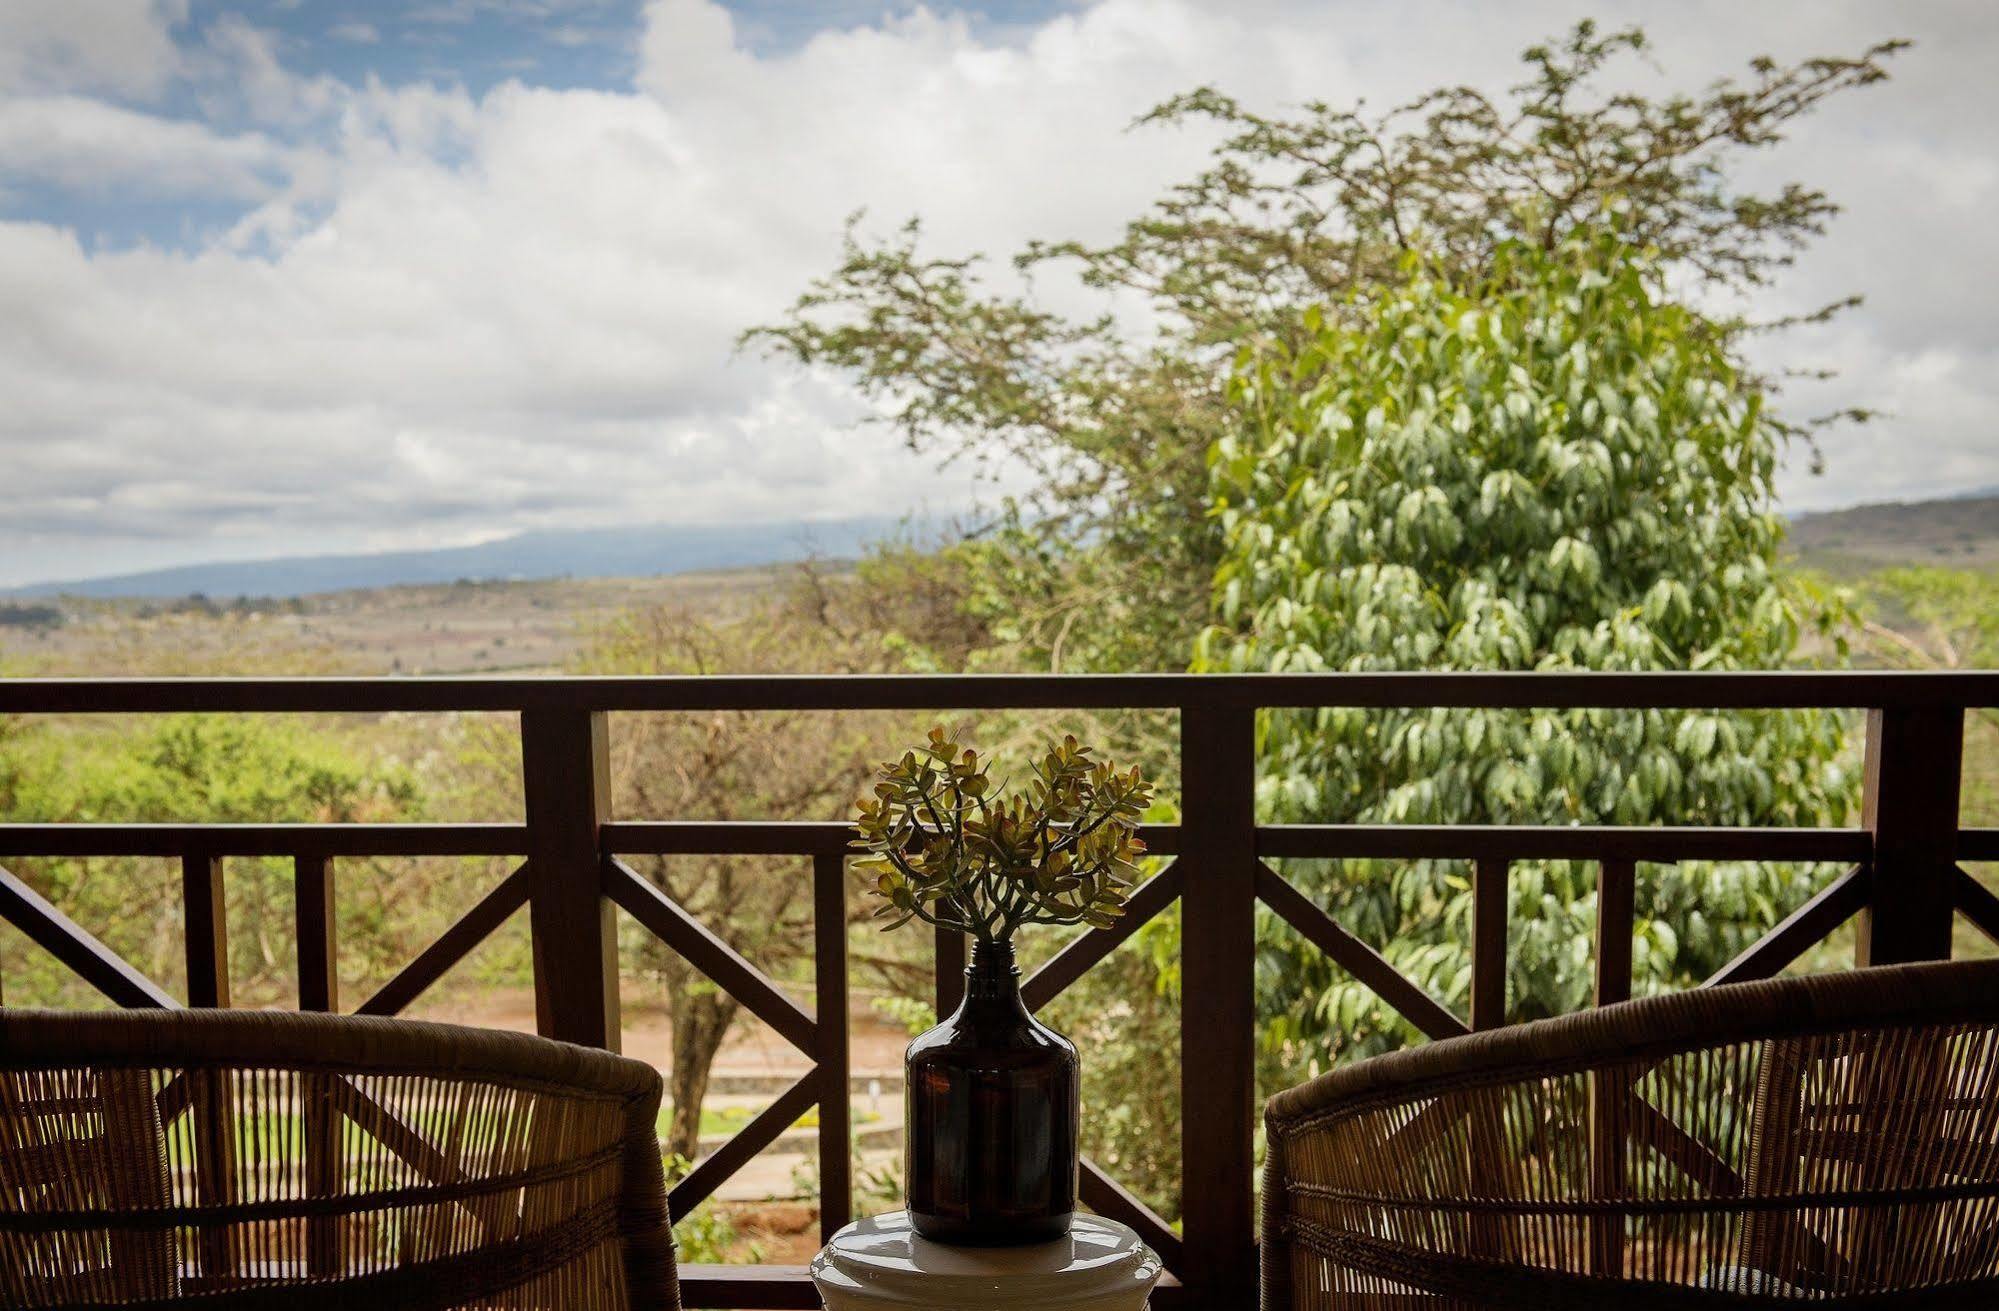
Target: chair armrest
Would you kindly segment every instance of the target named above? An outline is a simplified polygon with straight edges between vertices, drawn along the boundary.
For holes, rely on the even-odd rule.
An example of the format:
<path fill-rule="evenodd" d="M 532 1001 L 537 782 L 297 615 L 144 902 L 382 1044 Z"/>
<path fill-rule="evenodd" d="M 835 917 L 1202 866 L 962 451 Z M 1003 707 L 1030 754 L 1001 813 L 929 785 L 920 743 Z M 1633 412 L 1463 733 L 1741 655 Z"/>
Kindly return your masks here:
<path fill-rule="evenodd" d="M 1938 1245 L 1935 1234 L 1986 1233 L 1986 1211 L 1999 1196 L 1999 1149 L 1985 1146 L 1999 1094 L 1999 962 L 1889 968 L 1698 990 L 1428 1044 L 1337 1070 L 1269 1100 L 1262 1209 L 1264 1306 L 1272 1310 L 1362 1305 L 1384 1291 L 1412 1305 L 1544 1307 L 1567 1296 L 1600 1298 L 1615 1284 L 1622 1311 L 1716 1296 L 1717 1279 L 1803 1286 L 1819 1296 L 1864 1285 L 1872 1292 L 1972 1281 L 1999 1300 L 1999 1237 Z M 1922 1208 L 1921 1238 L 1887 1220 L 1903 1205 Z"/>
<path fill-rule="evenodd" d="M 1266 1105 L 1266 1122 L 1274 1132 L 1343 1108 L 1424 1099 L 1444 1089 L 1512 1082 L 1662 1058 L 1679 1053 L 1756 1039 L 1795 1036 L 1902 1022 L 1919 1015 L 1925 1023 L 1999 1020 L 1999 961 L 1908 965 L 1696 989 L 1428 1043 L 1350 1065 L 1273 1096 Z"/>

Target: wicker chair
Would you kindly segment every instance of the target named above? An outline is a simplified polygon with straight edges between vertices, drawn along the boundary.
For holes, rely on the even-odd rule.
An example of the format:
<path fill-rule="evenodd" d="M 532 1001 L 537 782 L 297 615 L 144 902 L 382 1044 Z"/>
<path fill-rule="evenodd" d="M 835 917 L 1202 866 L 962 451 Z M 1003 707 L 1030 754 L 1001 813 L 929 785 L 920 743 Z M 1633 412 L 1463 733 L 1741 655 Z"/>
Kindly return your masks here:
<path fill-rule="evenodd" d="M 678 1308 L 678 1296 L 655 1125 L 661 1082 L 651 1067 L 602 1052 L 505 1032 L 372 1018 L 224 1011 L 63 1013 L 0 1009 L 0 1307 L 173 1306 L 187 1303 L 216 1308 Z"/>
<path fill-rule="evenodd" d="M 1356 1064 L 1274 1097 L 1268 1107 L 1262 1250 L 1264 1308 L 1300 1311 L 1340 1308 L 1821 1306 L 1999 1307 L 1999 961 L 1886 968 L 1687 992 L 1450 1040 Z"/>

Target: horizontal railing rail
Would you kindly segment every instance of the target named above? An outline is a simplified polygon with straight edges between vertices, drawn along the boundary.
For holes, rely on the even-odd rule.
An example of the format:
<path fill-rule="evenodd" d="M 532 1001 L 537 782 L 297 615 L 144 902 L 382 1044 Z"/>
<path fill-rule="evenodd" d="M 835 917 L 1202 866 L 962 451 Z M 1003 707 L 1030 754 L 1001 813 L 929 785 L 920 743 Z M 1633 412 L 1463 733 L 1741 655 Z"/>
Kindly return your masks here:
<path fill-rule="evenodd" d="M 76 823 L 0 823 L 0 856 L 87 857 L 174 857 L 198 850 L 211 855 L 241 857 L 305 855 L 359 857 L 521 856 L 528 849 L 525 825 L 500 823 L 328 823 L 324 824 Z"/>
<path fill-rule="evenodd" d="M 1865 861 L 1873 846 L 1868 830 L 1857 828 L 1741 828 L 1694 826 L 1382 825 L 1257 825 L 1255 831 L 1258 854 L 1273 858 L 1591 860 L 1612 856 L 1659 864 L 1682 860 L 1791 861 Z M 173 857 L 198 848 L 218 856 L 519 856 L 528 848 L 525 825 L 501 823 L 206 824 L 0 823 L 0 856 L 87 857 Z M 621 821 L 601 826 L 606 852 L 617 854 L 809 855 L 845 852 L 853 841 L 852 825 L 817 821 Z M 1999 860 L 1999 829 L 1961 829 L 1960 859 Z M 1141 835 L 1154 855 L 1175 854 L 1181 836 L 1178 824 L 1142 825 Z"/>
<path fill-rule="evenodd" d="M 407 1009 L 501 925 L 525 908 L 534 944 L 538 1028 L 554 1037 L 615 1048 L 619 1032 L 614 907 L 689 961 L 801 1052 L 809 1070 L 674 1187 L 670 1205 L 681 1216 L 816 1104 L 824 1229 L 851 1215 L 845 865 L 852 829 L 834 821 L 619 819 L 611 815 L 607 716 L 614 711 L 1159 710 L 1179 712 L 1181 822 L 1146 827 L 1146 842 L 1165 861 L 1113 928 L 1079 933 L 1023 983 L 1029 1005 L 1043 1007 L 1161 912 L 1182 904 L 1182 1031 L 1200 1034 L 1202 1059 L 1182 1063 L 1183 1177 L 1191 1180 L 1176 1230 L 1092 1161 L 1081 1178 L 1085 1203 L 1137 1226 L 1173 1272 L 1156 1304 L 1235 1308 L 1254 1301 L 1254 914 L 1263 905 L 1429 1037 L 1447 1037 L 1504 1024 L 1509 867 L 1530 860 L 1580 861 L 1598 866 L 1595 1002 L 1630 996 L 1638 867 L 1687 860 L 1821 862 L 1847 868 L 1707 983 L 1769 978 L 1855 919 L 1860 964 L 1948 957 L 1954 914 L 1999 941 L 1999 901 L 1957 862 L 1999 859 L 1999 830 L 1958 828 L 1964 712 L 1999 704 L 1999 672 L 1796 672 L 1735 673 L 1473 673 L 607 677 L 387 679 L 0 679 L 0 715 L 506 713 L 520 718 L 523 823 L 321 824 L 0 824 L 0 857 L 152 857 L 179 861 L 185 912 L 186 1005 L 228 1005 L 226 860 L 253 856 L 293 862 L 300 1008 L 391 1015 Z M 1253 738 L 1258 710 L 1308 707 L 1547 709 L 1850 709 L 1867 713 L 1864 806 L 1859 827 L 1786 828 L 1257 824 Z M 1295 859 L 1457 860 L 1471 868 L 1471 985 L 1468 1012 L 1456 1014 L 1305 895 L 1269 862 Z M 517 862 L 464 915 L 358 1006 L 339 997 L 333 891 L 341 859 L 503 856 Z M 790 857 L 809 862 L 815 916 L 810 1009 L 626 862 L 654 854 Z M 182 1005 L 13 874 L 0 867 L 0 916 L 120 1005 Z M 683 1282 L 690 1306 L 816 1306 L 802 1269 L 694 1267 Z M 958 998 L 964 941 L 938 934 L 936 1000 L 942 1009 Z M 1645 1105 L 1630 1118 L 1697 1171 L 1716 1167 Z"/>
<path fill-rule="evenodd" d="M 0 714 L 255 712 L 320 713 L 732 710 L 1266 708 L 1363 707 L 1668 709 L 1959 708 L 1999 706 L 1999 671 L 1802 671 L 1410 672 L 1255 674 L 1046 674 L 566 676 L 497 677 L 81 678 L 0 679 Z"/>

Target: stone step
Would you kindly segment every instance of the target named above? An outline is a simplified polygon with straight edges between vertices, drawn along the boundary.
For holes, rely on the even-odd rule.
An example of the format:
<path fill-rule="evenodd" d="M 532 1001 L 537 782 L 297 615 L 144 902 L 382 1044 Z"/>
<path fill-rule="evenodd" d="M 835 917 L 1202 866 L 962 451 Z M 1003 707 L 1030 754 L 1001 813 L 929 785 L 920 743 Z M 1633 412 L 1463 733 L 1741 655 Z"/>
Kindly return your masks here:
<path fill-rule="evenodd" d="M 736 1095 L 762 1094 L 775 1095 L 791 1087 L 804 1070 L 771 1072 L 761 1071 L 716 1071 L 710 1075 L 709 1087 L 710 1093 Z M 903 1070 L 897 1068 L 892 1070 L 860 1070 L 849 1072 L 849 1088 L 852 1093 L 866 1095 L 870 1090 L 870 1084 L 879 1085 L 880 1094 L 900 1099 L 904 1082 Z"/>
<path fill-rule="evenodd" d="M 854 1132 L 857 1147 L 864 1151 L 899 1151 L 903 1143 L 903 1126 L 898 1116 L 894 1122 L 880 1122 L 857 1126 Z M 816 1127 L 793 1127 L 779 1134 L 765 1150 L 765 1154 L 789 1156 L 818 1154 L 818 1131 Z M 732 1133 L 704 1134 L 699 1139 L 701 1155 L 705 1157 L 730 1140 Z"/>

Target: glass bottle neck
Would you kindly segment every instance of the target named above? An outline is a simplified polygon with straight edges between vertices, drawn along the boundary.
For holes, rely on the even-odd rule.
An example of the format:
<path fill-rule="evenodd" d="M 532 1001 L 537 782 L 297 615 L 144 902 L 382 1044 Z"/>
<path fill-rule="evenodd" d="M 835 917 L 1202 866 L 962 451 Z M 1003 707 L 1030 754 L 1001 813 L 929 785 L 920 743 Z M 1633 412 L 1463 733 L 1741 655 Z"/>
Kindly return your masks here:
<path fill-rule="evenodd" d="M 993 1004 L 1021 1006 L 1019 994 L 1019 971 L 1012 943 L 975 941 L 965 975 L 965 1001 L 967 1005 L 977 1004 L 984 1006 Z"/>

